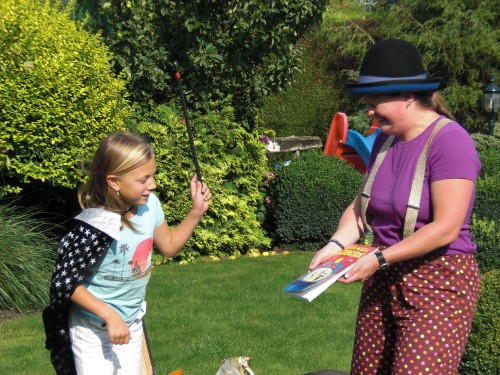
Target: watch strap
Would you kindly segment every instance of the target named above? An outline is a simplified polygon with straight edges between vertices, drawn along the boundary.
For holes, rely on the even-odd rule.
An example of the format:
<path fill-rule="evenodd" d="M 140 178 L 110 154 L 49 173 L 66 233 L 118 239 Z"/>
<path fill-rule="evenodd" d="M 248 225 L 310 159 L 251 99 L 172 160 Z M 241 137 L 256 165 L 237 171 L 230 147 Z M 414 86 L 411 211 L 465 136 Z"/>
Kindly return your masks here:
<path fill-rule="evenodd" d="M 384 269 L 388 267 L 389 265 L 383 254 L 380 250 L 377 249 L 374 253 L 379 263 L 379 269 Z"/>

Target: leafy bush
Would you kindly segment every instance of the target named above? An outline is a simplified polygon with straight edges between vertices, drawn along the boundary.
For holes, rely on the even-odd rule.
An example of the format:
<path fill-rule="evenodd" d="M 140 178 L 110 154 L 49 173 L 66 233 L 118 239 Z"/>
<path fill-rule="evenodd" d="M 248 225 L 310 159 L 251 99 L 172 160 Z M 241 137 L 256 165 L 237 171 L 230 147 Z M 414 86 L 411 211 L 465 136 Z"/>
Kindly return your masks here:
<path fill-rule="evenodd" d="M 473 211 L 479 218 L 493 220 L 497 220 L 500 216 L 500 175 L 494 176 L 478 177 L 476 184 L 476 194 L 474 207 Z"/>
<path fill-rule="evenodd" d="M 67 13 L 51 6 L 52 0 L 1 0 L 0 5 L 0 168 L 3 178 L 0 195 L 20 191 L 23 186 L 38 181 L 49 182 L 54 186 L 75 187 L 82 179 L 78 158 L 84 159 L 93 153 L 98 139 L 110 132 L 124 127 L 124 118 L 129 114 L 124 97 L 125 82 L 112 74 L 109 62 L 110 54 L 98 35 L 93 35 L 78 29 Z"/>
<path fill-rule="evenodd" d="M 500 227 L 497 216 L 497 221 L 477 218 L 474 214 L 471 221 L 471 229 L 473 240 L 477 245 L 476 258 L 481 272 L 487 272 L 493 269 L 500 269 L 500 258 L 498 255 L 498 247 L 500 243 Z"/>
<path fill-rule="evenodd" d="M 498 158 L 498 154 L 500 151 L 499 143 L 494 141 L 495 137 L 482 135 L 474 137 L 482 167 L 481 173 L 476 183 L 476 194 L 471 223 L 471 230 L 474 242 L 478 245 L 476 256 L 479 265 L 482 272 L 500 268 L 500 259 L 498 256 L 498 245 L 500 242 L 500 228 L 498 219 L 500 216 L 500 164 Z"/>
<path fill-rule="evenodd" d="M 252 248 L 264 248 L 270 246 L 270 240 L 266 236 L 257 217 L 258 207 L 263 201 L 259 189 L 265 174 L 265 149 L 256 132 L 249 132 L 240 125 L 234 122 L 234 114 L 231 106 L 226 106 L 222 112 L 211 111 L 205 115 L 193 114 L 191 121 L 203 181 L 207 183 L 213 193 L 210 208 L 181 254 L 181 259 L 190 260 L 201 255 L 210 255 L 219 256 L 243 253 Z M 194 173 L 194 169 L 185 124 L 179 112 L 173 106 L 159 105 L 150 112 L 140 115 L 137 131 L 151 139 L 157 157 L 157 190 L 165 204 L 166 217 L 169 224 L 174 226 L 182 220 L 191 208 L 189 189 L 189 182 Z"/>
<path fill-rule="evenodd" d="M 488 150 L 492 148 L 500 151 L 500 126 L 495 127 L 495 132 L 499 135 L 492 136 L 480 133 L 475 133 L 471 135 L 474 141 L 477 150 L 480 154 L 483 152 Z"/>
<path fill-rule="evenodd" d="M 0 310 L 14 310 L 22 313 L 44 306 L 48 300 L 49 283 L 55 260 L 57 243 L 48 230 L 47 223 L 42 219 L 35 217 L 41 213 L 33 208 L 26 209 L 17 207 L 12 204 L 0 204 Z"/>
<path fill-rule="evenodd" d="M 496 269 L 483 274 L 480 289 L 480 296 L 477 307 L 476 314 L 473 321 L 471 333 L 465 352 L 459 367 L 460 374 L 471 375 L 498 374 L 500 367 L 500 347 L 499 343 L 500 331 L 500 312 L 499 307 L 500 297 L 500 269 Z"/>
<path fill-rule="evenodd" d="M 479 156 L 481 162 L 482 168 L 481 172 L 476 184 L 476 195 L 474 208 L 474 212 L 479 219 L 496 220 L 500 217 L 500 204 L 499 200 L 500 194 L 500 162 L 498 156 L 500 151 L 500 147 L 496 147 L 494 142 L 487 147 L 480 149 Z M 489 136 L 485 136 L 489 138 L 494 138 Z"/>
<path fill-rule="evenodd" d="M 294 159 L 288 166 L 279 168 L 271 186 L 271 207 L 275 222 L 276 230 L 276 241 L 280 244 L 295 244 L 304 249 L 314 247 L 323 242 L 333 233 L 343 212 L 356 196 L 362 181 L 362 177 L 354 168 L 337 158 L 324 156 L 320 151 L 314 151 L 302 152 L 300 157 Z"/>
<path fill-rule="evenodd" d="M 481 177 L 485 177 L 500 176 L 500 160 L 499 156 L 500 152 L 500 139 L 497 139 L 497 142 L 492 144 L 488 147 L 478 152 L 482 167 L 481 173 Z M 491 139 L 492 137 L 487 136 Z"/>

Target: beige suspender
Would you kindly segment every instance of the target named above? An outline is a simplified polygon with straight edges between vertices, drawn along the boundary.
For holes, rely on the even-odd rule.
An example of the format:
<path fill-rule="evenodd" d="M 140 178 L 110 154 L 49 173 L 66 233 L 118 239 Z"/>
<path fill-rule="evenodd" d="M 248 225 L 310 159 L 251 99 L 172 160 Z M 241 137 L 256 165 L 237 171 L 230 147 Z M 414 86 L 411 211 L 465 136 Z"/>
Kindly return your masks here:
<path fill-rule="evenodd" d="M 367 208 L 371 197 L 370 196 L 372 185 L 379 168 L 385 158 L 386 154 L 394 139 L 394 136 L 390 136 L 384 143 L 381 148 L 377 156 L 375 161 L 369 174 L 366 174 L 361 189 L 361 215 L 362 221 L 365 227 L 370 231 L 373 231 L 367 221 L 366 214 Z"/>
<path fill-rule="evenodd" d="M 444 126 L 451 121 L 447 118 L 442 118 L 435 126 L 420 155 L 418 160 L 412 185 L 408 201 L 403 231 L 403 238 L 407 237 L 413 233 L 415 228 L 418 213 L 420 206 L 421 195 L 424 179 L 425 169 L 427 158 L 427 153 L 430 145 L 436 133 Z M 370 198 L 372 185 L 380 166 L 385 158 L 386 154 L 394 139 L 394 136 L 390 136 L 384 143 L 378 154 L 369 174 L 366 175 L 361 190 L 361 216 L 363 223 L 367 229 L 372 230 L 367 221 L 366 212 Z"/>

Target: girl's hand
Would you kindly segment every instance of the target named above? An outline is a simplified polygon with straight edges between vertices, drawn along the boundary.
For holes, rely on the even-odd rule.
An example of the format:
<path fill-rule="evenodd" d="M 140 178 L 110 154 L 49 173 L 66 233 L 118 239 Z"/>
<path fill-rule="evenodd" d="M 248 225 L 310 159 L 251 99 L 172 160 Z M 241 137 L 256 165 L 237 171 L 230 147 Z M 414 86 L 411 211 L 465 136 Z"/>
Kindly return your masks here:
<path fill-rule="evenodd" d="M 193 209 L 199 211 L 203 214 L 208 210 L 209 206 L 209 202 L 212 196 L 212 194 L 206 184 L 199 182 L 197 179 L 196 173 L 192 179 L 190 184 L 192 201 L 193 203 Z"/>
<path fill-rule="evenodd" d="M 106 320 L 106 326 L 109 339 L 111 343 L 119 345 L 128 344 L 130 340 L 130 333 L 127 325 L 119 315 L 115 312 L 111 317 Z"/>
<path fill-rule="evenodd" d="M 379 267 L 379 263 L 375 254 L 371 253 L 373 254 L 366 255 L 360 258 L 351 270 L 350 270 L 342 277 L 337 280 L 347 284 L 357 281 L 364 281 L 377 271 Z"/>

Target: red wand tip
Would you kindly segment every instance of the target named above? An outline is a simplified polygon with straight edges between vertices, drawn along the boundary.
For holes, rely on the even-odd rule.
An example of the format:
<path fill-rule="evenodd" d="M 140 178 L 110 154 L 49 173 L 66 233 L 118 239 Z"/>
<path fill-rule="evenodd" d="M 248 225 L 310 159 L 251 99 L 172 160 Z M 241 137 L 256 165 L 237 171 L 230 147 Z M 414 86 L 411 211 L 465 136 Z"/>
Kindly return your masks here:
<path fill-rule="evenodd" d="M 180 72 L 176 72 L 175 75 L 176 79 L 179 80 L 181 79 L 181 75 Z"/>

